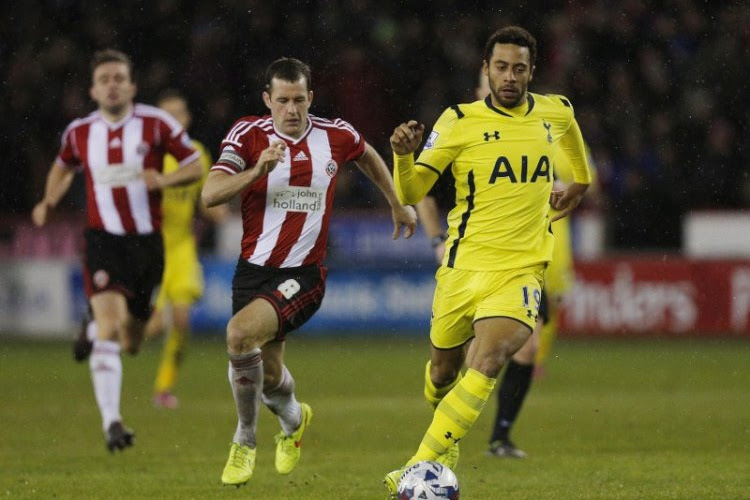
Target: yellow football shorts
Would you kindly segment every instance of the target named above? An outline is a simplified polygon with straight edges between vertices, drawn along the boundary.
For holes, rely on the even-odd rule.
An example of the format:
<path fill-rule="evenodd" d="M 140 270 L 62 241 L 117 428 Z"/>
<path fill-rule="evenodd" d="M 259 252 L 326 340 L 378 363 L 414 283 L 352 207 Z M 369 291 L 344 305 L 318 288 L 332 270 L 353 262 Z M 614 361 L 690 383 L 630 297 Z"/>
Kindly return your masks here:
<path fill-rule="evenodd" d="M 200 264 L 194 242 L 187 240 L 177 245 L 169 246 L 165 245 L 165 265 L 162 283 L 155 305 L 156 309 L 161 309 L 167 304 L 186 306 L 192 305 L 202 296 L 204 287 L 202 267 Z"/>
<path fill-rule="evenodd" d="M 533 329 L 537 317 L 543 283 L 544 264 L 521 269 L 497 271 L 468 271 L 441 266 L 436 274 L 437 282 L 433 302 L 430 336 L 431 342 L 436 348 L 447 349 L 462 345 L 474 336 L 473 323 L 480 319 L 494 317 L 506 317 L 514 319 Z"/>

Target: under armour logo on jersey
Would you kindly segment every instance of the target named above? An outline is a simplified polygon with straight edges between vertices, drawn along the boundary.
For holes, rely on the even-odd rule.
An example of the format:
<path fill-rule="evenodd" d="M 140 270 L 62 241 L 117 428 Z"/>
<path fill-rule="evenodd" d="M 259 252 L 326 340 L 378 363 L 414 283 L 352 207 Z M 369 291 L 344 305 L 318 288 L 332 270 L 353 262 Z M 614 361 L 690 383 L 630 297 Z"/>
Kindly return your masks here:
<path fill-rule="evenodd" d="M 305 161 L 309 160 L 308 156 L 306 155 L 304 151 L 301 150 L 294 156 L 293 161 Z"/>
<path fill-rule="evenodd" d="M 494 137 L 495 141 L 500 139 L 500 135 L 499 131 L 494 131 L 493 133 L 485 132 L 483 133 L 484 137 L 484 141 L 489 141 L 491 137 L 492 138 Z"/>
<path fill-rule="evenodd" d="M 120 138 L 116 137 L 109 141 L 109 147 L 110 149 L 114 149 L 121 148 L 122 146 L 122 142 Z"/>
<path fill-rule="evenodd" d="M 551 143 L 553 142 L 553 138 L 551 134 L 551 124 L 549 123 L 545 120 L 543 120 L 543 125 L 547 131 L 547 140 L 550 144 Z"/>

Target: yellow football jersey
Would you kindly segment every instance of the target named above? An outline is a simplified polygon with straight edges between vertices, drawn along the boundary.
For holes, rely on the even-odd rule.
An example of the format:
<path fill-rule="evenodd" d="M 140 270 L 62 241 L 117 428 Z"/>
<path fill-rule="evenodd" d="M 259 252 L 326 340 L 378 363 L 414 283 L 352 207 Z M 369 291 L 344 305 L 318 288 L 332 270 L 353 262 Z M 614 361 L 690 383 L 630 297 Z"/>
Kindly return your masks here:
<path fill-rule="evenodd" d="M 549 198 L 553 183 L 553 159 L 561 148 L 570 160 L 576 182 L 587 184 L 590 180 L 582 137 L 570 103 L 564 96 L 528 94 L 526 102 L 512 109 L 494 107 L 490 98 L 447 108 L 435 124 L 421 153 L 414 164 L 406 157 L 396 156 L 396 189 L 403 202 L 413 203 L 421 199 L 442 172 L 450 166 L 456 185 L 456 204 L 448 216 L 449 234 L 443 265 L 464 270 L 496 270 L 517 269 L 545 263 L 551 259 L 554 241 L 550 228 Z"/>
<path fill-rule="evenodd" d="M 180 186 L 169 187 L 163 190 L 162 205 L 162 232 L 164 239 L 165 248 L 168 252 L 168 247 L 189 238 L 193 239 L 193 220 L 203 184 L 212 164 L 211 158 L 204 146 L 197 141 L 191 141 L 200 153 L 200 160 L 203 172 L 202 178 L 200 181 Z M 178 161 L 171 155 L 166 155 L 164 159 L 164 175 L 179 169 Z"/>

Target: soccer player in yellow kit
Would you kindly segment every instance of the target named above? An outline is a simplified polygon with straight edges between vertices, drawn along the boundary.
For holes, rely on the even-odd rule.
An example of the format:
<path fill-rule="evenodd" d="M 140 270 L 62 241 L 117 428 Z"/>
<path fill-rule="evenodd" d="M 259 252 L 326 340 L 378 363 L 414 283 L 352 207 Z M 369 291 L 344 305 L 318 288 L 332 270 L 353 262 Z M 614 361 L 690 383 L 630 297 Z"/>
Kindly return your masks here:
<path fill-rule="evenodd" d="M 417 161 L 412 155 L 420 144 L 425 126 L 412 120 L 397 126 L 390 139 L 394 154 L 394 179 L 400 200 L 411 205 L 420 201 L 449 164 L 456 184 L 456 205 L 448 217 L 449 230 L 443 264 L 436 274 L 437 283 L 433 303 L 431 329 L 431 358 L 426 367 L 425 394 L 437 409 L 415 455 L 407 461 L 406 466 L 425 460 L 437 460 L 454 469 L 458 456 L 458 443 L 476 421 L 492 392 L 496 378 L 506 361 L 524 344 L 533 330 L 541 297 L 544 270 L 551 258 L 555 239 L 549 227 L 553 219 L 567 216 L 579 203 L 590 182 L 583 141 L 570 101 L 561 96 L 532 94 L 526 90 L 533 75 L 537 41 L 522 27 L 505 27 L 491 35 L 484 49 L 483 70 L 488 76 L 491 91 L 487 98 L 469 104 L 455 105 L 445 110 L 434 126 Z M 562 191 L 553 191 L 553 159 L 560 150 L 571 160 L 575 180 Z M 395 495 L 402 468 L 387 474 L 384 481 L 390 493 Z M 464 361 L 468 368 L 462 377 L 460 371 Z M 551 219 L 550 207 L 560 211 Z"/>
<path fill-rule="evenodd" d="M 200 182 L 164 190 L 162 202 L 162 233 L 164 242 L 165 264 L 162 282 L 155 306 L 146 328 L 146 336 L 151 338 L 167 333 L 154 385 L 153 404 L 158 407 L 173 409 L 178 408 L 179 402 L 173 391 L 189 334 L 191 308 L 203 294 L 203 275 L 198 256 L 197 244 L 193 228 L 196 206 L 201 215 L 211 220 L 218 221 L 226 214 L 226 205 L 207 210 L 199 199 L 203 183 L 212 164 L 210 156 L 205 147 L 193 139 L 193 144 L 200 153 L 200 161 L 203 172 Z M 191 115 L 185 98 L 178 92 L 170 90 L 162 93 L 156 105 L 173 115 L 187 130 L 191 121 Z M 168 173 L 179 168 L 173 156 L 167 155 L 164 160 L 164 172 Z"/>
<path fill-rule="evenodd" d="M 517 351 L 506 365 L 504 374 L 497 392 L 498 407 L 489 442 L 488 455 L 498 457 L 525 458 L 527 453 L 516 447 L 510 437 L 510 433 L 530 388 L 533 378 L 540 376 L 557 334 L 559 307 L 566 293 L 571 289 L 574 279 L 574 268 L 569 217 L 556 220 L 552 225 L 555 241 L 552 259 L 544 273 L 543 305 L 532 335 L 522 348 Z M 448 172 L 437 181 L 447 186 L 436 186 L 415 206 L 430 241 L 438 263 L 444 260 L 446 233 L 442 223 L 443 216 L 437 200 L 454 199 L 451 185 L 446 184 Z M 555 158 L 553 166 L 555 180 L 554 189 L 556 185 L 563 186 L 573 181 L 573 171 L 570 162 L 562 154 Z M 490 92 L 486 76 L 482 74 L 476 97 L 481 100 Z M 596 193 L 595 166 L 589 154 L 588 159 L 593 181 L 587 192 L 587 198 Z M 546 315 L 541 311 L 546 305 Z"/>

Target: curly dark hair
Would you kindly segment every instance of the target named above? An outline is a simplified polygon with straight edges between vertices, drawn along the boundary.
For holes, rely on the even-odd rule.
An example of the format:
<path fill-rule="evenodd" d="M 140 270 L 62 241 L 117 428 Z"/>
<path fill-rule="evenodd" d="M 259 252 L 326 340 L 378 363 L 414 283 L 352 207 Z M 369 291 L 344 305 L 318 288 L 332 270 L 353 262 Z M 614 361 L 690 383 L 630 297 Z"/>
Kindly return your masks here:
<path fill-rule="evenodd" d="M 535 63 L 537 51 L 537 40 L 526 30 L 518 26 L 509 26 L 498 29 L 490 36 L 485 45 L 483 58 L 488 64 L 495 45 L 507 43 L 529 48 L 530 64 L 533 67 Z"/>

